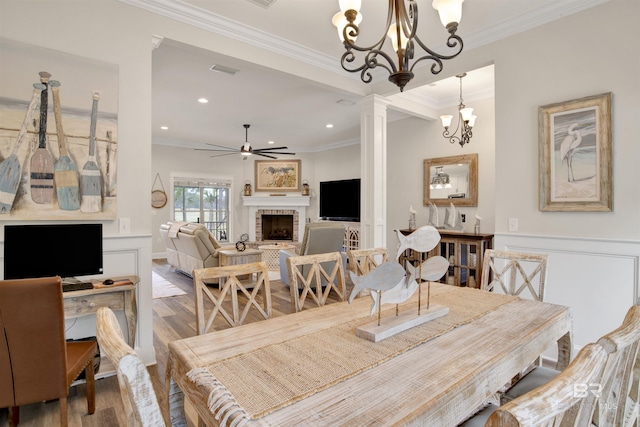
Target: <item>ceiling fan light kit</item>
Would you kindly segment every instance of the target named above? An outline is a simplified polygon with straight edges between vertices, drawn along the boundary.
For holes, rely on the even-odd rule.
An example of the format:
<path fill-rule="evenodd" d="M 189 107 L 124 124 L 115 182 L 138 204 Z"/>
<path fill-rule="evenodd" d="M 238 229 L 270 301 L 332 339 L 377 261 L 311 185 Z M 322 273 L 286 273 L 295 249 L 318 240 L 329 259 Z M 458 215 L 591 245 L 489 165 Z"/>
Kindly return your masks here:
<path fill-rule="evenodd" d="M 253 154 L 272 159 L 278 159 L 273 155 L 295 155 L 295 153 L 277 151 L 280 150 L 287 150 L 288 146 L 276 147 L 272 147 L 261 149 L 253 149 L 250 142 L 248 140 L 248 130 L 250 126 L 249 124 L 244 124 L 245 132 L 245 142 L 239 149 L 208 143 L 206 144 L 218 148 L 206 149 L 200 149 L 196 148 L 197 151 L 209 151 L 227 153 L 225 154 L 217 154 L 210 157 L 218 157 L 240 153 L 245 160 Z"/>

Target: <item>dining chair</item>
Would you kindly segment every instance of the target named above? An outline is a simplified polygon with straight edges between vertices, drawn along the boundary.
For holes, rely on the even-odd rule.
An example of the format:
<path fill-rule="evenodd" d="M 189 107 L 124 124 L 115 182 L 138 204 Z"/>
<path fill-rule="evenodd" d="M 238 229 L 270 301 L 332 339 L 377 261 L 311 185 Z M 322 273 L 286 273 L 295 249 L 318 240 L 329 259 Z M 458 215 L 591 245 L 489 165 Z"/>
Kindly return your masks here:
<path fill-rule="evenodd" d="M 106 307 L 102 307 L 97 310 L 96 320 L 97 337 L 103 352 L 116 368 L 118 383 L 129 427 L 166 427 L 160 408 L 156 394 L 146 367 L 133 348 L 128 345 L 124 339 L 121 328 L 115 315 L 111 309 Z M 170 408 L 170 415 L 172 419 L 171 426 L 186 426 L 183 407 L 181 403 Z M 177 384 L 169 394 L 177 390 Z M 171 401 L 180 402 L 179 398 Z"/>
<path fill-rule="evenodd" d="M 600 405 L 596 410 L 594 424 L 598 426 L 626 426 L 635 424 L 640 426 L 639 414 L 640 366 L 637 359 L 640 354 L 640 306 L 634 305 L 628 311 L 623 322 L 619 327 L 600 338 L 598 342 L 606 351 L 608 356 L 607 363 L 603 376 Z M 533 372 L 526 376 L 503 395 L 503 401 L 512 400 L 551 380 L 561 372 L 556 370 L 545 368 L 544 372 L 548 372 L 546 381 L 536 372 L 532 380 L 528 378 Z"/>
<path fill-rule="evenodd" d="M 95 410 L 94 356 L 98 350 L 95 341 L 65 342 L 64 308 L 60 276 L 42 278 L 10 280 L 0 281 L 0 362 L 0 407 L 8 407 L 11 427 L 19 423 L 19 406 L 50 400 L 58 399 L 60 410 L 60 426 L 67 426 L 67 398 L 70 387 L 82 372 L 85 372 L 88 413 L 93 414 Z"/>
<path fill-rule="evenodd" d="M 373 248 L 369 249 L 347 250 L 348 266 L 349 270 L 359 277 L 367 274 L 372 270 L 376 268 L 381 264 L 389 261 L 388 252 L 386 248 Z M 358 296 L 369 296 L 369 291 L 365 289 L 358 294 Z"/>
<path fill-rule="evenodd" d="M 590 343 L 583 347 L 576 357 L 563 372 L 546 384 L 531 391 L 501 406 L 493 411 L 484 425 L 488 427 L 537 426 L 547 426 L 556 425 L 582 427 L 591 425 L 591 420 L 600 397 L 599 389 L 607 360 L 607 353 L 601 345 L 594 343 Z"/>
<path fill-rule="evenodd" d="M 370 249 L 365 249 L 351 250 L 347 251 L 348 263 L 349 270 L 353 271 L 353 273 L 359 276 L 365 275 L 383 263 L 388 262 L 389 258 L 387 248 L 372 248 Z"/>
<path fill-rule="evenodd" d="M 598 426 L 623 426 L 640 425 L 639 413 L 640 405 L 639 397 L 640 387 L 640 365 L 638 360 L 640 345 L 640 306 L 634 305 L 628 311 L 623 322 L 620 327 L 600 338 L 598 342 L 606 351 L 608 355 L 607 365 L 605 369 L 600 401 L 601 405 L 596 411 L 596 416 L 593 423 Z"/>
<path fill-rule="evenodd" d="M 347 297 L 343 261 L 340 252 L 333 252 L 321 254 L 301 256 L 294 256 L 287 258 L 287 262 L 290 282 L 290 292 L 292 304 L 295 312 L 301 311 L 308 296 L 319 306 L 324 306 L 331 291 L 335 292 L 340 301 L 345 301 Z"/>
<path fill-rule="evenodd" d="M 544 254 L 532 254 L 528 253 L 487 249 L 484 254 L 483 266 L 481 280 L 480 289 L 487 291 L 498 291 L 502 293 L 540 301 L 544 301 L 544 284 L 545 286 L 548 256 Z M 527 375 L 528 389 L 532 389 L 545 383 L 556 375 L 556 371 L 541 366 L 541 357 L 529 365 L 506 386 L 509 387 L 515 384 Z"/>
<path fill-rule="evenodd" d="M 243 324 L 250 309 L 254 307 L 263 318 L 268 320 L 272 315 L 272 309 L 270 285 L 267 264 L 262 262 L 243 264 L 220 267 L 213 267 L 193 270 L 193 279 L 195 294 L 196 327 L 199 335 L 206 334 L 211 328 L 215 319 L 219 313 L 233 328 Z M 217 283 L 220 282 L 220 289 L 216 297 L 206 283 Z M 205 315 L 205 299 L 213 304 L 213 309 L 209 315 Z M 247 299 L 241 311 L 238 292 L 242 293 Z M 228 294 L 231 299 L 231 312 L 223 306 Z M 251 276 L 256 275 L 255 281 L 248 281 L 242 277 Z M 263 291 L 261 301 L 257 298 L 259 291 Z"/>
<path fill-rule="evenodd" d="M 535 254 L 487 249 L 484 255 L 481 283 L 480 288 L 487 291 L 499 290 L 506 295 L 527 296 L 526 289 L 533 300 L 544 301 L 544 289 L 548 256 L 543 254 Z"/>

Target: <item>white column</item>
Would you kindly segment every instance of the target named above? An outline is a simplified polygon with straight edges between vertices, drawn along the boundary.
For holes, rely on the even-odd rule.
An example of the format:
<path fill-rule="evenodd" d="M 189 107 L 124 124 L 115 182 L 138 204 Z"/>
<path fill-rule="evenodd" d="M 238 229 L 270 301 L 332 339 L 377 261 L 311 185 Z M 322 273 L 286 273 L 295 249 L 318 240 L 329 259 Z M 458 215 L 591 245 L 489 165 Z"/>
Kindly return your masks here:
<path fill-rule="evenodd" d="M 360 248 L 386 247 L 387 156 L 387 106 L 390 102 L 385 98 L 375 94 L 366 97 L 360 102 L 361 114 L 361 221 L 360 242 Z"/>

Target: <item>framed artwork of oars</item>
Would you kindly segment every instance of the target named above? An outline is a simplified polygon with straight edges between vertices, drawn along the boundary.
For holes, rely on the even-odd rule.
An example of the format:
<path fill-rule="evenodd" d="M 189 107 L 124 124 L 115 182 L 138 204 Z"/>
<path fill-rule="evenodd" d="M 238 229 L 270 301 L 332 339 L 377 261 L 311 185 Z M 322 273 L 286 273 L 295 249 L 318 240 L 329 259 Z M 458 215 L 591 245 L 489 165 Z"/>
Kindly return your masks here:
<path fill-rule="evenodd" d="M 0 57 L 22 72 L 9 76 L 11 80 L 0 86 L 0 202 L 0 221 L 22 220 L 114 220 L 117 214 L 117 175 L 118 141 L 117 113 L 118 99 L 118 66 L 108 63 L 0 38 Z"/>

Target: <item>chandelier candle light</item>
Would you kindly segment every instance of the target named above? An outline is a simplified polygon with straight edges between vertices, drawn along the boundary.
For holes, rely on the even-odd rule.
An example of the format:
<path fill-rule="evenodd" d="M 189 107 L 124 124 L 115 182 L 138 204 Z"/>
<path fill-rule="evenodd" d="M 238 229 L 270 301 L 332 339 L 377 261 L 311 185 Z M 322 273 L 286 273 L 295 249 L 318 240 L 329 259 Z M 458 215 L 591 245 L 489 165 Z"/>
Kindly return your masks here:
<path fill-rule="evenodd" d="M 360 72 L 362 81 L 369 84 L 373 78 L 370 70 L 379 67 L 386 69 L 389 74 L 388 80 L 397 85 L 402 92 L 407 83 L 414 77 L 413 68 L 422 61 L 432 61 L 431 74 L 438 74 L 443 68 L 442 61 L 456 57 L 463 49 L 462 39 L 456 33 L 461 17 L 463 0 L 433 0 L 432 7 L 438 11 L 442 23 L 450 34 L 445 45 L 454 51 L 449 55 L 440 54 L 427 47 L 417 36 L 418 12 L 417 0 L 388 0 L 388 12 L 385 31 L 379 41 L 368 47 L 359 46 L 355 44 L 360 31 L 358 26 L 363 19 L 360 13 L 361 0 L 339 0 L 340 12 L 334 15 L 332 21 L 346 50 L 341 59 L 342 68 L 350 72 Z M 352 64 L 356 58 L 354 51 L 365 52 L 362 65 Z M 383 50 L 387 35 L 391 40 L 395 54 Z M 425 55 L 414 59 L 416 44 L 424 51 Z M 408 7 L 404 6 L 408 1 Z"/>
<path fill-rule="evenodd" d="M 473 113 L 473 108 L 469 108 L 464 105 L 462 95 L 462 80 L 466 75 L 466 73 L 462 73 L 455 76 L 460 79 L 460 93 L 458 109 L 458 122 L 454 131 L 450 133 L 449 128 L 452 122 L 453 115 L 444 115 L 440 116 L 444 129 L 443 136 L 449 139 L 450 144 L 459 143 L 461 147 L 470 142 L 472 135 L 472 129 L 475 123 L 476 117 Z M 460 136 L 456 135 L 459 128 L 461 132 Z"/>

